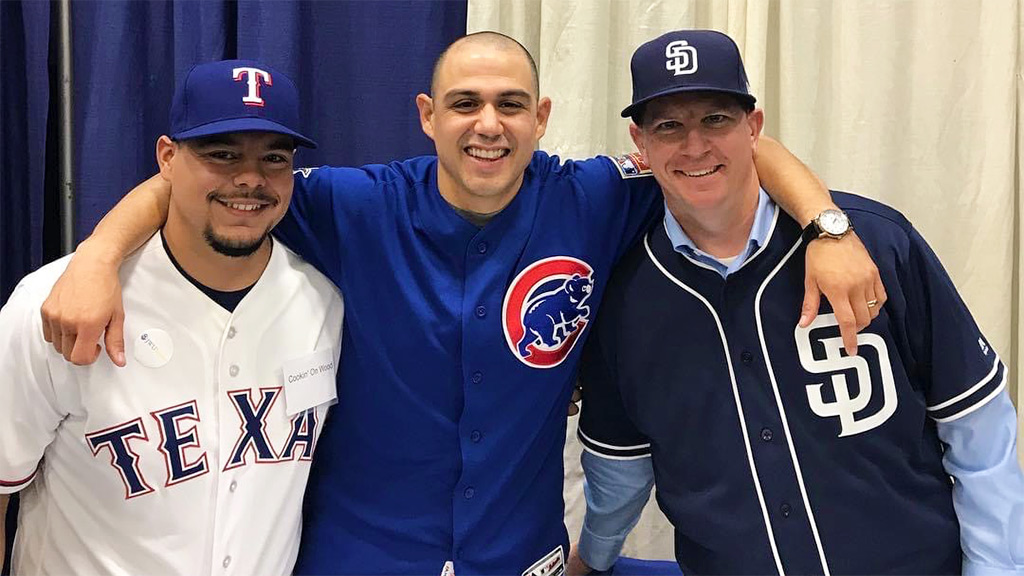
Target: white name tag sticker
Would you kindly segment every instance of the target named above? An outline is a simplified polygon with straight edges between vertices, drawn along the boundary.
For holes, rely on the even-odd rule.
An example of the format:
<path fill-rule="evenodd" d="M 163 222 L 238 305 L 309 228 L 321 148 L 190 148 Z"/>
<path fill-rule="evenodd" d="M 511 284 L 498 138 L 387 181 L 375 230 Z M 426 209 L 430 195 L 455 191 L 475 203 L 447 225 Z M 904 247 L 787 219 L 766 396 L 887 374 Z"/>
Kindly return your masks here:
<path fill-rule="evenodd" d="M 522 576 L 562 576 L 565 572 L 565 561 L 562 546 L 558 546 L 522 573 Z"/>
<path fill-rule="evenodd" d="M 333 404 L 337 402 L 336 375 L 337 369 L 333 351 L 330 347 L 306 356 L 284 362 L 282 366 L 284 382 L 285 402 L 287 414 L 292 416 L 325 403 Z"/>

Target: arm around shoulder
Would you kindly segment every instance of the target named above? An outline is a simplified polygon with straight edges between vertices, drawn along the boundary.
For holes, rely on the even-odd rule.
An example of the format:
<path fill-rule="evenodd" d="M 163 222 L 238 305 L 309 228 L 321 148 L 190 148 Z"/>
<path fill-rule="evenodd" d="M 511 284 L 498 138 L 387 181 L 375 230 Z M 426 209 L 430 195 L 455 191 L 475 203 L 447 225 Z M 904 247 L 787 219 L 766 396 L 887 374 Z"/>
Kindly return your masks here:
<path fill-rule="evenodd" d="M 839 239 L 825 238 L 812 241 L 806 251 L 805 293 L 799 325 L 807 327 L 817 314 L 822 294 L 828 299 L 835 313 L 847 353 L 856 355 L 858 331 L 866 327 L 878 314 L 887 299 L 876 264 L 854 232 Z M 824 210 L 836 207 L 828 190 L 819 178 L 797 158 L 778 142 L 763 135 L 759 140 L 755 160 L 757 174 L 762 185 L 776 203 L 795 219 L 801 227 L 805 227 Z"/>
<path fill-rule="evenodd" d="M 101 349 L 98 342 L 105 331 L 106 352 L 115 364 L 124 367 L 123 312 L 118 269 L 124 258 L 139 247 L 161 227 L 166 220 L 170 198 L 170 184 L 158 175 L 140 184 L 119 202 L 100 222 L 90 237 L 80 244 L 67 269 L 54 286 L 41 308 L 44 338 L 69 361 L 75 364 L 92 364 L 98 357 Z"/>
<path fill-rule="evenodd" d="M 826 186 L 804 163 L 779 142 L 763 134 L 759 139 L 755 156 L 755 165 L 760 183 L 776 203 L 796 220 L 802 228 L 823 210 L 836 207 Z"/>

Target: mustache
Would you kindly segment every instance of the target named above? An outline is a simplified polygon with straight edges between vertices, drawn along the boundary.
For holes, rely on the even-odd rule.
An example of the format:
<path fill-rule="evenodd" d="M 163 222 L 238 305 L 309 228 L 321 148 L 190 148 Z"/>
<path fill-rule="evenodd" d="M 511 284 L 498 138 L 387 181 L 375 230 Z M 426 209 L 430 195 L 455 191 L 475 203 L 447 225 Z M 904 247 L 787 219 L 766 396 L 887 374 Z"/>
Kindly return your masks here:
<path fill-rule="evenodd" d="M 230 193 L 219 191 L 212 191 L 207 194 L 207 200 L 210 201 L 230 202 L 240 200 L 255 200 L 276 205 L 279 201 L 278 197 L 267 192 L 261 188 L 250 190 L 240 190 Z"/>

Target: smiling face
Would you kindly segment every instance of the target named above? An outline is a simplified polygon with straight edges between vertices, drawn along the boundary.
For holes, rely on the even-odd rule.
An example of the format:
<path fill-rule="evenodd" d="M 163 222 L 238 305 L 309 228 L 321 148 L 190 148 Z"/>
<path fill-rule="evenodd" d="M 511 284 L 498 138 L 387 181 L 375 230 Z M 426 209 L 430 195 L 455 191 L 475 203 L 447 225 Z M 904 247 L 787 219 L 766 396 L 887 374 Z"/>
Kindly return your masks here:
<path fill-rule="evenodd" d="M 733 98 L 727 95 L 707 92 L 687 92 L 657 98 L 648 103 L 643 113 L 642 126 L 631 125 L 630 132 L 635 144 L 645 157 L 664 193 L 670 208 L 678 207 L 688 212 L 701 213 L 735 203 L 744 196 L 757 191 L 758 183 L 753 157 L 763 123 L 763 112 L 758 109 L 748 112 Z"/>
<path fill-rule="evenodd" d="M 172 192 L 165 234 L 177 241 L 195 247 L 203 242 L 219 254 L 235 257 L 249 256 L 263 247 L 270 230 L 280 221 L 289 205 L 294 182 L 292 174 L 294 143 L 291 137 L 267 132 L 247 132 L 218 135 L 175 143 L 165 136 L 160 139 L 157 152 L 162 176 L 172 184 Z"/>
<path fill-rule="evenodd" d="M 538 141 L 544 133 L 550 108 L 550 99 L 538 99 L 529 61 L 521 51 L 494 43 L 465 39 L 448 50 L 438 67 L 431 96 L 421 94 L 416 98 L 423 130 L 434 141 L 438 157 L 438 185 L 443 198 L 456 207 L 478 213 L 492 213 L 506 206 L 518 191 Z"/>

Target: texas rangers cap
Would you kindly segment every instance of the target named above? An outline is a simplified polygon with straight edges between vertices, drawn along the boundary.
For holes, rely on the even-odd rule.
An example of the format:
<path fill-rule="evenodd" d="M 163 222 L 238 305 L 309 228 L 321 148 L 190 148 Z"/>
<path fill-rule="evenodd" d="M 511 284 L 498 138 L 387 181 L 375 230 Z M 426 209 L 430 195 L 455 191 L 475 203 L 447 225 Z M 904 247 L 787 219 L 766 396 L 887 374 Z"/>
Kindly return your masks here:
<path fill-rule="evenodd" d="M 696 91 L 712 91 L 732 94 L 751 107 L 757 100 L 749 93 L 747 77 L 738 48 L 730 37 L 720 32 L 708 30 L 682 30 L 667 33 L 642 45 L 634 52 L 631 63 L 633 94 L 632 104 L 621 112 L 621 117 L 632 117 L 643 110 L 643 106 L 652 99 L 681 92 Z"/>
<path fill-rule="evenodd" d="M 249 60 L 227 60 L 195 65 L 175 91 L 170 115 L 171 139 L 179 140 L 232 132 L 259 131 L 273 132 L 292 136 L 298 145 L 315 148 L 315 142 L 297 131 L 299 124 L 299 102 L 297 88 L 287 76 L 267 66 Z"/>

